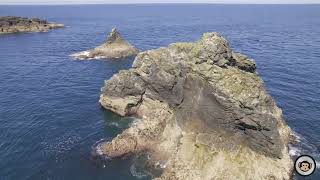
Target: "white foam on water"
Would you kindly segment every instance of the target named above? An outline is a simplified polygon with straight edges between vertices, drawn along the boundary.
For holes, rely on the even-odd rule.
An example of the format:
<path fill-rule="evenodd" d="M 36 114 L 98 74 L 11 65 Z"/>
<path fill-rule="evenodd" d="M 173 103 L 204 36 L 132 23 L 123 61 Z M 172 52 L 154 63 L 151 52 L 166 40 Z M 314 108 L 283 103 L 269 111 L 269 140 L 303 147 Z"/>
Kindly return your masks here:
<path fill-rule="evenodd" d="M 306 154 L 311 156 L 315 159 L 316 165 L 316 169 L 320 169 L 319 154 L 319 153 L 316 146 L 308 141 L 306 138 L 299 134 L 295 132 L 294 132 L 290 135 L 293 135 L 295 138 L 295 142 L 294 140 L 293 144 L 289 144 L 289 155 L 292 157 L 297 157 L 303 154 Z"/>
<path fill-rule="evenodd" d="M 139 178 L 137 179 L 141 179 L 147 177 L 147 174 L 140 172 L 138 172 L 136 167 L 134 163 L 130 166 L 130 171 L 133 176 Z"/>
<path fill-rule="evenodd" d="M 100 156 L 104 155 L 103 154 L 102 148 L 101 145 L 103 142 L 106 142 L 106 139 L 101 139 L 95 143 L 92 148 L 94 153 L 95 153 Z"/>
<path fill-rule="evenodd" d="M 289 155 L 292 156 L 299 156 L 301 154 L 301 150 L 297 147 L 290 145 L 289 146 Z"/>
<path fill-rule="evenodd" d="M 97 56 L 90 58 L 85 58 L 83 57 L 88 57 L 90 55 L 90 51 L 83 51 L 69 55 L 72 57 L 77 59 L 82 60 L 89 59 L 87 60 L 98 59 L 104 59 L 107 57 L 103 56 Z"/>
<path fill-rule="evenodd" d="M 103 152 L 101 147 L 100 144 L 96 146 L 96 153 L 99 155 L 103 155 Z"/>
<path fill-rule="evenodd" d="M 291 157 L 295 156 L 299 156 L 301 153 L 301 148 L 297 146 L 300 142 L 301 143 L 302 136 L 297 133 L 293 131 L 291 134 L 291 136 L 295 137 L 294 138 L 294 142 L 291 142 L 294 144 L 289 144 L 289 154 Z"/>
<path fill-rule="evenodd" d="M 117 122 L 111 122 L 107 124 L 110 126 L 117 127 L 118 128 L 122 126 Z"/>
<path fill-rule="evenodd" d="M 89 56 L 90 52 L 91 51 L 83 51 L 81 52 L 76 53 L 69 55 L 73 57 L 84 56 Z"/>
<path fill-rule="evenodd" d="M 91 59 L 106 59 L 106 57 L 104 56 L 96 56 L 92 58 L 88 58 Z"/>
<path fill-rule="evenodd" d="M 295 141 L 298 143 L 300 143 L 302 138 L 302 135 L 298 134 L 298 133 L 294 131 L 290 134 L 294 137 L 295 137 Z"/>
<path fill-rule="evenodd" d="M 132 121 L 130 124 L 131 127 L 134 127 L 139 125 L 139 121 L 142 119 L 132 117 L 133 120 Z"/>

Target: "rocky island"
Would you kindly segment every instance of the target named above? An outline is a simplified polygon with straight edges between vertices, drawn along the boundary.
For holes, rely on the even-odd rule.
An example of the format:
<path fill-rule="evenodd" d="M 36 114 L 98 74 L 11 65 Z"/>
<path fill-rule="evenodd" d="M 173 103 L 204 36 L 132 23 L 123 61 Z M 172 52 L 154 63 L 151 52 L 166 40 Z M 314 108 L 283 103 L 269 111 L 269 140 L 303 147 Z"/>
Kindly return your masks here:
<path fill-rule="evenodd" d="M 77 59 L 84 60 L 89 59 L 114 59 L 123 58 L 136 55 L 138 54 L 139 50 L 131 45 L 129 42 L 122 38 L 121 34 L 118 32 L 116 28 L 115 29 L 114 27 L 108 36 L 106 42 L 105 42 L 101 45 L 93 49 L 73 54 L 71 56 Z"/>
<path fill-rule="evenodd" d="M 30 18 L 11 16 L 0 16 L 0 35 L 3 34 L 15 33 L 24 32 L 46 32 L 52 29 L 57 28 L 61 28 L 65 26 L 63 24 L 51 23 L 47 22 L 49 21 L 38 19 L 40 18 Z"/>
<path fill-rule="evenodd" d="M 175 43 L 166 47 L 139 53 L 135 59 L 131 69 L 121 71 L 105 82 L 100 98 L 100 102 L 103 107 L 123 116 L 134 116 L 138 119 L 129 127 L 111 141 L 99 143 L 96 150 L 99 155 L 112 159 L 142 153 L 150 153 L 148 167 L 162 166 L 162 174 L 153 178 L 160 180 L 200 180 L 223 179 L 287 180 L 291 178 L 292 174 L 293 163 L 288 152 L 288 146 L 291 130 L 283 119 L 282 111 L 265 89 L 263 82 L 256 71 L 256 64 L 245 55 L 235 52 L 231 49 L 227 40 L 217 33 L 205 33 L 200 40 L 195 42 Z"/>

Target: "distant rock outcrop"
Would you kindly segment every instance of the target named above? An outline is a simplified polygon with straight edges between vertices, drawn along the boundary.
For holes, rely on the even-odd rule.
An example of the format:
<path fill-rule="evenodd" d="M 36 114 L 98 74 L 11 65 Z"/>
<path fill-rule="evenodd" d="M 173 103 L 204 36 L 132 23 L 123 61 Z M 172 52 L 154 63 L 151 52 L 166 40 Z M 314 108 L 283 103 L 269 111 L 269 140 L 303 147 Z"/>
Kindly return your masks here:
<path fill-rule="evenodd" d="M 123 116 L 134 115 L 140 118 L 127 129 L 111 141 L 100 143 L 97 148 L 98 153 L 111 159 L 144 152 L 151 153 L 149 161 L 154 162 L 154 166 L 162 164 L 163 172 L 157 179 L 205 180 L 218 179 L 251 179 L 260 180 L 271 179 L 285 180 L 291 179 L 293 164 L 288 152 L 289 135 L 291 131 L 282 117 L 282 112 L 264 88 L 263 82 L 256 71 L 256 65 L 252 60 L 242 54 L 233 52 L 226 40 L 217 33 L 205 33 L 199 41 L 191 43 L 175 43 L 166 48 L 161 48 L 139 53 L 135 60 L 131 69 L 121 71 L 106 82 L 99 101 L 103 107 Z"/>
<path fill-rule="evenodd" d="M 38 18 L 27 18 L 23 17 L 7 16 L 2 16 L 4 17 L 0 17 L 0 34 L 18 33 L 21 32 L 46 32 L 52 29 L 57 28 L 61 28 L 65 26 L 62 24 L 50 23 L 45 20 L 42 20 Z"/>
<path fill-rule="evenodd" d="M 122 37 L 116 28 L 113 28 L 111 32 L 108 36 L 106 42 L 99 46 L 91 50 L 89 50 L 77 53 L 70 55 L 78 59 L 84 60 L 85 59 L 110 59 L 123 58 L 136 55 L 139 51 L 138 49 L 134 47 L 128 42 L 124 39 Z"/>

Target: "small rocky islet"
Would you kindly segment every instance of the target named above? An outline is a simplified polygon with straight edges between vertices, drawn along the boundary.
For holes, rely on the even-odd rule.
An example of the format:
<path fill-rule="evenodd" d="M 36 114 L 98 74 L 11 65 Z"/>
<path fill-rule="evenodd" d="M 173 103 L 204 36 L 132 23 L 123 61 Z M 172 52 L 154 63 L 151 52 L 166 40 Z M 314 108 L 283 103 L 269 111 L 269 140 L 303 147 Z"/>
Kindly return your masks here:
<path fill-rule="evenodd" d="M 45 20 L 44 20 L 37 18 L 18 17 L 16 16 L 0 16 L 0 35 L 3 34 L 17 33 L 28 32 L 47 32 L 52 29 L 59 28 L 63 28 L 64 26 L 63 24 L 57 23 L 51 23 Z"/>
<path fill-rule="evenodd" d="M 175 43 L 163 48 L 141 52 L 136 57 L 130 70 L 122 70 L 105 82 L 100 98 L 100 102 L 103 107 L 122 116 L 134 116 L 138 119 L 127 129 L 110 141 L 98 143 L 96 150 L 97 154 L 110 160 L 146 152 L 150 155 L 148 167 L 162 166 L 162 175 L 153 178 L 159 180 L 177 180 L 248 179 L 264 180 L 268 179 L 287 180 L 292 178 L 293 163 L 288 150 L 288 146 L 292 131 L 283 119 L 282 112 L 273 99 L 267 92 L 262 81 L 256 70 L 256 64 L 245 55 L 235 52 L 231 49 L 227 40 L 218 33 L 205 33 L 200 40 L 195 42 Z"/>
<path fill-rule="evenodd" d="M 83 60 L 100 59 L 119 59 L 123 58 L 137 55 L 139 52 L 139 50 L 133 46 L 127 41 L 123 38 L 116 28 L 113 28 L 112 30 L 107 37 L 106 41 L 101 45 L 93 49 L 72 54 L 71 56 L 77 59 Z"/>

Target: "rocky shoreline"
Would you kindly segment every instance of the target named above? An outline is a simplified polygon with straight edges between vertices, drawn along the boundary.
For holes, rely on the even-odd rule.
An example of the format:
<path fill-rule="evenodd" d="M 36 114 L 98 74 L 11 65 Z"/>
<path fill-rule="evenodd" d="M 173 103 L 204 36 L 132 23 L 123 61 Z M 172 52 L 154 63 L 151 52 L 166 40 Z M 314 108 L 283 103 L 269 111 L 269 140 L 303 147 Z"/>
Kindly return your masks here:
<path fill-rule="evenodd" d="M 270 95 L 266 91 L 262 80 L 256 71 L 256 64 L 246 56 L 235 52 L 231 49 L 227 40 L 217 33 L 205 33 L 199 41 L 187 43 L 174 43 L 165 48 L 160 48 L 139 53 L 136 58 L 131 69 L 121 71 L 105 82 L 100 98 L 100 102 L 103 107 L 123 116 L 133 115 L 138 116 L 139 120 L 112 140 L 108 142 L 103 142 L 98 145 L 98 154 L 112 159 L 148 151 L 151 155 L 150 162 L 163 162 L 163 174 L 155 179 L 207 180 L 214 179 L 291 179 L 293 164 L 288 151 L 288 146 L 291 130 L 283 119 L 282 112 Z"/>
<path fill-rule="evenodd" d="M 15 17 L 17 16 L 4 16 L 0 17 L 0 35 L 3 34 L 17 33 L 28 32 L 47 32 L 52 29 L 59 28 L 63 28 L 64 26 L 63 24 L 53 23 L 49 23 L 48 21 L 37 18 Z"/>
<path fill-rule="evenodd" d="M 139 52 L 139 50 L 133 46 L 127 41 L 123 38 L 116 28 L 113 28 L 111 32 L 109 34 L 105 42 L 101 45 L 93 49 L 73 54 L 71 56 L 77 59 L 83 60 L 100 59 L 118 59 L 137 55 Z"/>

